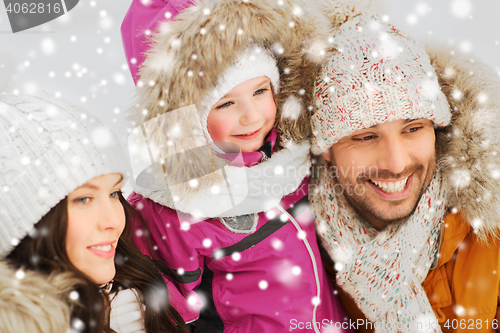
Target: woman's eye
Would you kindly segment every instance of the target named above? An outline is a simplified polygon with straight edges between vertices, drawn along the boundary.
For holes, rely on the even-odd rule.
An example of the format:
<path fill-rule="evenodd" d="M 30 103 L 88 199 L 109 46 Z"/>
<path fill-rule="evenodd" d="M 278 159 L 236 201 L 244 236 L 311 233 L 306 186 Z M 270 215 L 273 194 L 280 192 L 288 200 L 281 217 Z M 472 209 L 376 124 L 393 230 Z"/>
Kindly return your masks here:
<path fill-rule="evenodd" d="M 85 197 L 81 198 L 78 198 L 74 200 L 75 202 L 85 204 L 89 202 L 90 201 L 90 197 Z"/>
<path fill-rule="evenodd" d="M 220 109 L 228 107 L 234 103 L 232 102 L 227 102 L 225 103 L 220 105 L 216 107 L 216 109 Z"/>
<path fill-rule="evenodd" d="M 119 193 L 121 193 L 121 191 L 116 191 L 110 194 L 111 199 L 112 198 L 117 198 L 119 197 Z"/>

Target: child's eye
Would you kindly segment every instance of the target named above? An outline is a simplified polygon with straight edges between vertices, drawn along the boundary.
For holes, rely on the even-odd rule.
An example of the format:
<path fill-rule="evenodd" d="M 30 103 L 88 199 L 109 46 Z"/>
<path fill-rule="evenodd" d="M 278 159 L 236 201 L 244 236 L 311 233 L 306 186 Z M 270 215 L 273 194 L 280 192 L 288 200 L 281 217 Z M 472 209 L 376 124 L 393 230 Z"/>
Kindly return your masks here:
<path fill-rule="evenodd" d="M 119 198 L 119 194 L 121 193 L 120 189 L 119 191 L 116 191 L 110 194 L 110 197 L 113 198 Z"/>
<path fill-rule="evenodd" d="M 89 197 L 81 197 L 83 198 L 78 198 L 74 200 L 77 203 L 85 204 L 89 202 L 91 198 Z"/>
<path fill-rule="evenodd" d="M 216 109 L 220 109 L 228 107 L 233 104 L 234 104 L 234 103 L 230 101 L 228 102 L 227 102 L 216 107 Z"/>
<path fill-rule="evenodd" d="M 263 89 L 259 89 L 254 92 L 254 95 L 258 95 L 262 94 L 269 89 L 265 88 L 261 88 Z"/>

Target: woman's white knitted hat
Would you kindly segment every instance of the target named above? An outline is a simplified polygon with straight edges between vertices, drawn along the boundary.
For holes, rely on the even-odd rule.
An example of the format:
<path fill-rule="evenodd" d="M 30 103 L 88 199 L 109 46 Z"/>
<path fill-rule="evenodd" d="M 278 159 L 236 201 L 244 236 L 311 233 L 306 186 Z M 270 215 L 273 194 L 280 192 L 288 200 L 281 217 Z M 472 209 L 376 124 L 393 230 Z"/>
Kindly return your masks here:
<path fill-rule="evenodd" d="M 320 154 L 342 138 L 351 135 L 354 131 L 371 127 L 377 124 L 402 119 L 413 119 L 424 118 L 432 120 L 437 126 L 445 126 L 449 124 L 451 115 L 446 98 L 440 89 L 435 72 L 425 51 L 416 41 L 375 16 L 360 15 L 351 19 L 340 27 L 334 41 L 336 51 L 323 67 L 321 76 L 317 82 L 315 94 L 317 110 L 312 119 L 313 135 L 312 150 L 313 154 Z"/>
<path fill-rule="evenodd" d="M 120 173 L 126 178 L 128 165 L 119 143 L 113 133 L 98 120 L 82 109 L 48 95 L 36 96 L 8 93 L 0 93 L 0 258 L 6 256 L 28 233 L 38 221 L 71 192 L 93 178 L 110 173 Z"/>

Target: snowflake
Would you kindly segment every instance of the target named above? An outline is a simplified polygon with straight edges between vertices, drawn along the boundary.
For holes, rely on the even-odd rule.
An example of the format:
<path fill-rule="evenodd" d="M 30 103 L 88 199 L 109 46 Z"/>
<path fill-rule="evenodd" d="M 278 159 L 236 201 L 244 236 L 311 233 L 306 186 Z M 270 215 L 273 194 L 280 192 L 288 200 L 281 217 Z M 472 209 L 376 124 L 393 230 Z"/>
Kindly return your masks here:
<path fill-rule="evenodd" d="M 205 248 L 209 248 L 212 244 L 212 241 L 208 238 L 207 238 L 203 240 L 203 245 Z"/>
<path fill-rule="evenodd" d="M 454 0 L 451 4 L 451 11 L 454 16 L 458 18 L 464 18 L 470 15 L 470 14 L 472 10 L 472 3 L 468 0 Z"/>
<path fill-rule="evenodd" d="M 267 289 L 269 285 L 267 281 L 265 280 L 261 280 L 258 285 L 261 290 L 265 290 Z"/>
<path fill-rule="evenodd" d="M 113 135 L 110 130 L 104 127 L 100 127 L 93 131 L 91 135 L 91 139 L 92 141 L 97 147 L 102 148 L 107 147 L 113 144 L 113 142 L 114 144 Z"/>
<path fill-rule="evenodd" d="M 302 104 L 300 100 L 298 99 L 292 94 L 286 100 L 283 105 L 282 110 L 282 117 L 289 119 L 294 120 L 298 119 L 302 111 Z"/>
<path fill-rule="evenodd" d="M 49 38 L 44 38 L 41 42 L 41 46 L 42 52 L 46 55 L 51 55 L 55 53 L 56 51 L 56 45 L 53 39 Z"/>

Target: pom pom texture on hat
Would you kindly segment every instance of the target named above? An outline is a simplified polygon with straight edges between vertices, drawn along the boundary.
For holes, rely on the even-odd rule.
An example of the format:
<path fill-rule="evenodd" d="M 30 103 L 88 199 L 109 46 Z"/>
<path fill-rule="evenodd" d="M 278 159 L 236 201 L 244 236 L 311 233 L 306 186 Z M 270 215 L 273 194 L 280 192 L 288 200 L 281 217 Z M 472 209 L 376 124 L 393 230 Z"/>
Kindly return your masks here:
<path fill-rule="evenodd" d="M 424 49 L 411 38 L 375 16 L 361 15 L 350 20 L 340 27 L 334 43 L 336 51 L 324 66 L 320 77 L 316 84 L 316 102 L 317 110 L 312 118 L 313 132 L 312 153 L 320 154 L 342 138 L 351 135 L 354 131 L 371 127 L 377 124 L 402 119 L 415 119 L 424 118 L 432 120 L 437 126 L 445 126 L 449 124 L 451 115 L 446 98 L 440 90 L 434 70 Z"/>
<path fill-rule="evenodd" d="M 93 178 L 110 173 L 121 173 L 125 179 L 127 172 L 127 163 L 119 143 L 113 133 L 99 121 L 81 109 L 48 95 L 38 96 L 31 96 L 3 93 L 0 97 L 0 257 L 6 256 L 46 213 L 71 192 Z"/>

